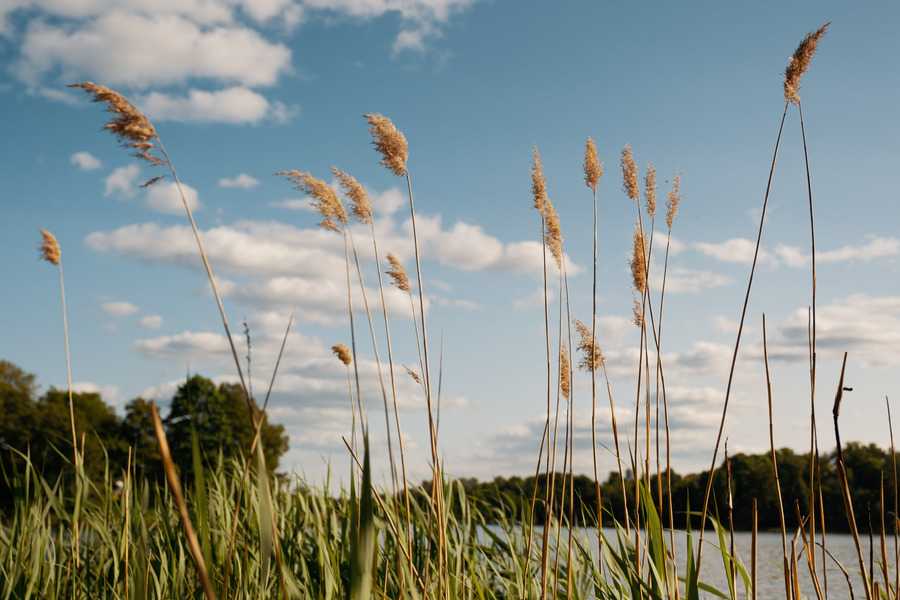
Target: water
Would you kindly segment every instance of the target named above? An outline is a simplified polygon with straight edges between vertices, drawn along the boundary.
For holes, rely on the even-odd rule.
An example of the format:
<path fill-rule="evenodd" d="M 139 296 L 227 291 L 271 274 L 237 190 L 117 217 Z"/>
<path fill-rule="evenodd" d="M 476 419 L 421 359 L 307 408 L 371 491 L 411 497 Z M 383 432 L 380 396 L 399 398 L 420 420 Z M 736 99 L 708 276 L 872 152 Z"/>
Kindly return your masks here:
<path fill-rule="evenodd" d="M 785 597 L 783 566 L 782 541 L 780 532 L 759 532 L 757 538 L 757 596 L 759 600 Z M 852 536 L 845 534 L 828 534 L 826 542 L 827 551 L 847 570 L 856 598 L 865 598 L 862 578 L 859 574 L 858 560 Z M 700 579 L 728 595 L 728 587 L 725 569 L 718 548 L 718 540 L 714 531 L 708 529 L 704 535 L 704 547 Z M 819 581 L 823 589 L 827 582 L 828 595 L 832 598 L 850 598 L 850 593 L 846 576 L 832 558 L 826 555 L 826 570 L 822 573 L 822 549 L 816 546 L 816 568 Z M 734 538 L 735 552 L 749 573 L 751 568 L 751 534 L 747 532 L 736 532 Z M 815 598 L 815 590 L 809 573 L 806 553 L 798 556 L 800 588 L 805 598 Z M 686 554 L 686 534 L 678 530 L 675 534 L 675 550 L 680 575 L 684 574 Z M 881 549 L 879 537 L 874 537 L 872 550 L 877 582 L 882 590 L 884 585 L 880 564 Z M 584 544 L 596 553 L 596 530 L 579 528 L 576 533 Z M 894 572 L 894 541 L 890 536 L 886 541 L 886 548 L 889 576 L 893 582 Z M 867 536 L 860 539 L 864 560 L 868 571 L 870 546 Z M 736 583 L 738 599 L 747 597 L 739 574 Z M 610 542 L 616 540 L 616 530 L 605 529 L 604 533 Z M 695 554 L 698 540 L 698 532 L 694 530 L 693 539 Z M 798 553 L 803 548 L 802 539 L 796 541 Z M 787 540 L 788 557 L 790 553 L 791 536 Z M 716 597 L 709 594 L 700 597 L 711 598 Z M 536 539 L 540 540 L 540 533 L 536 532 Z"/>

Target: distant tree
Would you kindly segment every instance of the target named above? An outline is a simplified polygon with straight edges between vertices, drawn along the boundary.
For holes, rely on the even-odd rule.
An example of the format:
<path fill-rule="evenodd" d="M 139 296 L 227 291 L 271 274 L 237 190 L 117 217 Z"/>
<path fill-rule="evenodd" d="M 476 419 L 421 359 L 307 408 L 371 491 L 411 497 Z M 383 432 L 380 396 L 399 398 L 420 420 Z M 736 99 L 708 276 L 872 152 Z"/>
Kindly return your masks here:
<path fill-rule="evenodd" d="M 138 477 L 162 480 L 163 474 L 158 443 L 154 431 L 151 413 L 151 402 L 140 397 L 132 400 L 125 406 L 125 415 L 120 425 L 121 436 L 125 443 L 131 446 L 133 455 L 132 460 Z"/>
<path fill-rule="evenodd" d="M 218 386 L 205 377 L 194 375 L 178 387 L 165 422 L 173 458 L 183 473 L 190 474 L 192 470 L 192 434 L 196 434 L 201 449 L 207 460 L 213 460 L 220 451 L 224 458 L 246 455 L 252 441 L 254 430 L 242 388 L 236 384 L 224 383 Z M 288 441 L 282 426 L 265 423 L 261 432 L 261 441 L 268 468 L 273 471 L 277 468 L 279 459 L 287 451 Z"/>
<path fill-rule="evenodd" d="M 34 375 L 27 373 L 12 363 L 4 360 L 0 360 L 0 447 L 22 449 L 28 446 L 34 433 L 36 384 Z M 3 452 L 4 460 L 8 452 Z"/>

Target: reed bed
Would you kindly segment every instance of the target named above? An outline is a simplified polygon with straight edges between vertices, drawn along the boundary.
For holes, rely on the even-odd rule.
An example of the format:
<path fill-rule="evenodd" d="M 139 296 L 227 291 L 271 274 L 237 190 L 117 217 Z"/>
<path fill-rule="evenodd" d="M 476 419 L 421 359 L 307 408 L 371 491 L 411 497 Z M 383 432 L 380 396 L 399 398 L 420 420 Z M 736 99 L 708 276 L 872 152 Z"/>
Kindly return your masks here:
<path fill-rule="evenodd" d="M 545 412 L 530 498 L 504 497 L 499 508 L 468 497 L 463 483 L 445 478 L 438 428 L 443 362 L 440 358 L 437 394 L 433 393 L 423 267 L 406 136 L 386 115 L 364 114 L 381 165 L 406 182 L 415 282 L 395 254 L 387 253 L 383 265 L 371 202 L 366 188 L 348 172 L 333 167 L 335 186 L 301 169 L 277 173 L 310 197 L 322 228 L 342 236 L 350 346 L 337 342 L 331 349 L 345 369 L 350 409 L 347 485 L 337 492 L 302 480 L 269 476 L 259 436 L 293 319 L 289 320 L 263 406 L 252 395 L 248 329 L 246 373 L 242 368 L 217 282 L 188 200 L 180 195 L 228 342 L 255 432 L 251 446 L 237 459 L 211 458 L 194 444 L 194 485 L 184 487 L 170 456 L 166 436 L 154 405 L 153 418 L 167 486 L 137 478 L 130 451 L 127 471 L 90 481 L 84 473 L 75 419 L 61 250 L 53 234 L 42 230 L 41 258 L 58 269 L 64 325 L 75 494 L 64 481 L 49 481 L 35 470 L 27 453 L 17 454 L 19 468 L 3 475 L 13 493 L 10 511 L 0 519 L 0 597 L 5 598 L 310 598 L 509 599 L 638 598 L 642 599 L 757 598 L 757 498 L 752 498 L 752 543 L 749 570 L 735 551 L 734 514 L 738 503 L 749 501 L 732 488 L 732 462 L 727 449 L 726 420 L 780 146 L 790 108 L 796 106 L 803 145 L 811 250 L 809 329 L 810 443 L 807 497 L 792 504 L 797 530 L 788 531 L 773 429 L 774 390 L 769 368 L 765 315 L 761 323 L 772 476 L 778 499 L 785 599 L 799 600 L 803 563 L 818 599 L 829 598 L 826 560 L 837 562 L 828 548 L 816 418 L 817 341 L 815 204 L 800 85 L 829 23 L 803 38 L 784 72 L 784 102 L 767 179 L 757 235 L 700 512 L 677 506 L 687 525 L 684 548 L 676 549 L 668 402 L 663 354 L 663 320 L 673 225 L 681 202 L 681 175 L 674 175 L 666 201 L 666 239 L 660 279 L 651 279 L 657 210 L 657 171 L 649 164 L 642 179 L 630 144 L 621 152 L 622 192 L 635 209 L 630 259 L 634 324 L 639 330 L 632 432 L 620 439 L 616 405 L 597 331 L 599 197 L 604 169 L 593 138 L 586 138 L 583 160 L 584 181 L 592 200 L 592 288 L 590 325 L 572 318 L 562 223 L 550 196 L 540 154 L 533 149 L 530 178 L 542 258 L 543 323 L 542 364 L 547 384 L 535 394 Z M 879 562 L 876 568 L 870 519 L 870 556 L 867 564 L 841 443 L 839 417 L 845 391 L 846 353 L 833 405 L 837 472 L 844 511 L 855 544 L 856 566 L 837 565 L 852 589 L 850 572 L 857 570 L 867 600 L 900 596 L 900 553 L 896 463 L 889 406 L 888 418 L 893 474 L 882 476 Z M 119 92 L 91 82 L 76 84 L 113 115 L 105 127 L 138 159 L 165 170 L 181 191 L 179 177 L 154 125 Z M 372 479 L 373 464 L 381 459 L 370 451 L 369 408 L 359 374 L 360 354 L 354 297 L 360 298 L 372 344 L 383 410 L 391 488 L 385 492 Z M 421 486 L 410 483 L 398 405 L 398 377 L 401 367 L 422 392 L 432 479 Z M 573 365 L 590 375 L 592 473 L 597 505 L 575 511 L 575 393 Z M 618 521 L 602 497 L 597 454 L 598 374 L 605 384 L 623 517 Z M 408 298 L 419 371 L 395 362 L 383 276 Z M 350 215 L 366 230 L 374 254 L 383 329 L 376 328 Z M 704 547 L 717 547 L 727 585 L 719 590 L 700 580 Z M 727 494 L 724 520 L 709 511 L 715 486 Z M 591 538 L 574 535 L 578 524 L 591 524 Z M 724 439 L 724 475 L 719 473 L 718 454 Z M 892 482 L 893 499 L 885 497 L 884 480 Z M 556 335 L 551 334 L 551 311 L 556 312 Z M 716 537 L 714 545 L 703 539 L 708 530 Z"/>

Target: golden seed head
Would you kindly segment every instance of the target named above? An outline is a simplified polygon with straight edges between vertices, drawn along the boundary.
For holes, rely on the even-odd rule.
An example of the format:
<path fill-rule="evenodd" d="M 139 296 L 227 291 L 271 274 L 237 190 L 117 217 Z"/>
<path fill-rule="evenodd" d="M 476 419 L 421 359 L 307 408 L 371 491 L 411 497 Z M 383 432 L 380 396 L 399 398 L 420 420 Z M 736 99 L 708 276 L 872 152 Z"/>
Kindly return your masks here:
<path fill-rule="evenodd" d="M 382 156 L 381 164 L 398 176 L 402 176 L 407 173 L 408 143 L 403 133 L 399 131 L 390 119 L 380 114 L 365 114 L 364 116 L 369 124 L 369 129 L 373 139 L 373 143 L 376 149 Z"/>
<path fill-rule="evenodd" d="M 350 349 L 344 344 L 340 343 L 333 345 L 331 349 L 334 355 L 346 366 L 350 366 L 352 362 L 352 355 Z"/>
<path fill-rule="evenodd" d="M 594 191 L 596 191 L 599 180 L 603 174 L 603 167 L 599 160 L 595 143 L 593 139 L 589 137 L 586 142 L 585 150 L 584 165 L 585 181 L 586 185 Z"/>
<path fill-rule="evenodd" d="M 632 321 L 635 326 L 639 328 L 643 327 L 644 320 L 643 311 L 641 302 L 638 301 L 636 297 L 633 297 L 632 307 L 633 317 Z"/>
<path fill-rule="evenodd" d="M 408 367 L 404 366 L 405 369 L 407 373 L 417 384 L 421 384 L 422 382 L 420 377 L 416 371 Z"/>
<path fill-rule="evenodd" d="M 635 227 L 633 238 L 632 256 L 630 262 L 634 290 L 642 295 L 646 289 L 647 278 L 646 249 L 645 239 L 639 228 Z"/>
<path fill-rule="evenodd" d="M 335 167 L 332 167 L 332 172 L 337 179 L 346 196 L 352 201 L 352 213 L 362 222 L 368 224 L 372 224 L 373 212 L 372 205 L 368 194 L 365 189 L 355 177 Z"/>
<path fill-rule="evenodd" d="M 40 231 L 42 238 L 40 248 L 41 259 L 46 261 L 54 265 L 59 265 L 61 258 L 61 250 L 57 240 L 54 235 L 45 229 L 41 229 Z"/>
<path fill-rule="evenodd" d="M 395 286 L 400 290 L 408 293 L 411 289 L 410 282 L 406 272 L 402 264 L 394 254 L 389 253 L 386 258 L 391 268 L 385 272 L 393 281 Z"/>
<path fill-rule="evenodd" d="M 620 163 L 623 175 L 623 188 L 628 197 L 636 202 L 639 198 L 638 173 L 636 165 L 633 156 L 631 145 L 626 145 L 622 151 Z"/>
<path fill-rule="evenodd" d="M 568 400 L 570 398 L 571 386 L 571 369 L 569 357 L 565 347 L 561 347 L 559 357 L 560 389 L 564 398 Z"/>
<path fill-rule="evenodd" d="M 544 240 L 556 263 L 560 269 L 562 265 L 563 251 L 561 228 L 558 213 L 549 198 L 546 198 L 544 207 L 545 227 Z"/>
<path fill-rule="evenodd" d="M 123 146 L 135 150 L 135 156 L 148 162 L 153 165 L 159 165 L 163 163 L 162 159 L 151 152 L 154 147 L 154 141 L 158 139 L 158 135 L 154 127 L 147 117 L 142 113 L 120 93 L 107 87 L 87 81 L 68 85 L 70 87 L 83 89 L 90 94 L 95 102 L 105 103 L 108 111 L 113 115 L 112 119 L 103 126 L 116 136 Z"/>
<path fill-rule="evenodd" d="M 655 167 L 651 164 L 649 164 L 646 171 L 645 178 L 645 196 L 647 212 L 651 219 L 655 216 L 656 208 L 656 196 L 657 192 L 656 187 L 656 172 Z"/>
<path fill-rule="evenodd" d="M 808 68 L 816 51 L 818 43 L 828 29 L 830 22 L 826 22 L 818 30 L 808 33 L 799 45 L 791 57 L 785 70 L 784 87 L 785 101 L 798 104 L 800 100 L 799 94 L 800 80 Z"/>
<path fill-rule="evenodd" d="M 666 221 L 668 229 L 671 230 L 674 219 L 677 213 L 680 202 L 680 176 L 676 175 L 673 180 L 672 188 L 667 197 L 667 208 Z"/>
<path fill-rule="evenodd" d="M 604 358 L 599 346 L 594 338 L 591 328 L 587 326 L 581 321 L 576 319 L 575 324 L 576 330 L 580 338 L 578 345 L 578 350 L 582 353 L 582 357 L 579 363 L 579 368 L 585 371 L 595 371 L 603 366 L 604 362 Z"/>
<path fill-rule="evenodd" d="M 534 208 L 543 215 L 545 206 L 548 201 L 546 187 L 546 181 L 543 172 L 542 163 L 538 149 L 535 147 L 532 153 L 532 167 L 531 171 L 532 187 L 532 191 L 534 203 Z"/>
<path fill-rule="evenodd" d="M 314 208 L 321 214 L 323 220 L 319 225 L 326 229 L 338 231 L 338 223 L 344 225 L 348 224 L 348 215 L 334 190 L 325 182 L 313 176 L 309 173 L 295 170 L 277 172 L 276 175 L 285 177 L 298 189 L 309 195 L 312 199 Z"/>

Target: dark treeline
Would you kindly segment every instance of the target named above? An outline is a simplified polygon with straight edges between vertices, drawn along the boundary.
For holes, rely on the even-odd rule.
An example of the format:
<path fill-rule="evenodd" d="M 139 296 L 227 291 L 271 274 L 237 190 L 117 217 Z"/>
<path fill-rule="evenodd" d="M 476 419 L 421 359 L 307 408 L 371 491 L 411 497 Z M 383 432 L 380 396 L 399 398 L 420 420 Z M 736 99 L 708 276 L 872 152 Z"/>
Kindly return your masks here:
<path fill-rule="evenodd" d="M 881 514 L 885 515 L 887 532 L 893 532 L 894 481 L 890 452 L 875 444 L 846 443 L 843 451 L 853 503 L 861 533 L 868 531 L 870 510 L 872 526 L 877 534 L 881 527 Z M 750 530 L 752 522 L 752 500 L 756 498 L 758 505 L 758 525 L 761 531 L 780 529 L 779 508 L 770 452 L 759 454 L 737 454 L 731 457 L 732 473 L 733 517 L 735 529 Z M 468 495 L 508 518 L 519 518 L 528 513 L 535 477 L 498 477 L 491 481 L 463 480 Z M 800 454 L 786 448 L 777 451 L 778 469 L 788 533 L 797 526 L 795 503 L 799 503 L 800 514 L 809 515 L 809 453 Z M 673 471 L 671 478 L 675 528 L 687 527 L 688 511 L 700 512 L 709 471 L 697 474 L 679 475 Z M 819 468 L 827 531 L 848 531 L 835 463 L 834 452 L 820 455 Z M 594 526 L 596 522 L 596 496 L 593 478 L 576 474 L 574 481 L 575 513 L 578 524 Z M 610 524 L 610 513 L 620 522 L 625 522 L 619 473 L 611 473 L 601 487 L 604 520 Z M 727 469 L 718 468 L 713 486 L 714 502 L 709 513 L 727 524 Z M 560 515 L 563 484 L 561 473 L 555 476 L 556 515 Z M 666 493 L 666 475 L 663 471 L 663 523 L 668 526 L 668 497 Z M 634 481 L 626 472 L 626 490 L 629 496 L 629 507 L 633 506 Z M 537 522 L 544 523 L 546 509 L 539 501 L 535 510 Z M 548 479 L 542 474 L 538 479 L 539 486 L 538 499 L 543 498 Z M 653 475 L 650 486 L 654 502 L 658 503 L 657 477 Z M 880 503 L 880 489 L 883 481 L 885 504 L 883 512 Z M 695 528 L 699 525 L 699 516 L 695 514 L 690 525 Z M 819 508 L 817 500 L 817 526 Z"/>
<path fill-rule="evenodd" d="M 8 497 L 7 482 L 13 473 L 22 469 L 24 462 L 22 455 L 28 455 L 37 470 L 51 483 L 60 477 L 65 484 L 71 481 L 72 439 L 67 391 L 52 388 L 39 395 L 35 377 L 7 361 L 0 360 L 0 497 Z M 183 476 L 190 478 L 193 470 L 192 449 L 195 439 L 206 461 L 232 458 L 246 452 L 252 440 L 253 432 L 247 405 L 241 387 L 237 384 L 223 383 L 218 385 L 204 377 L 196 375 L 187 378 L 175 391 L 163 422 L 174 460 Z M 126 467 L 130 448 L 137 477 L 160 481 L 164 478 L 151 418 L 150 401 L 137 397 L 126 404 L 123 416 L 119 416 L 98 394 L 81 392 L 73 394 L 79 445 L 83 445 L 84 467 L 90 480 L 102 481 L 106 469 L 113 480 L 120 478 Z M 261 437 L 267 465 L 274 471 L 282 454 L 287 450 L 288 442 L 283 426 L 266 423 L 262 428 Z"/>

